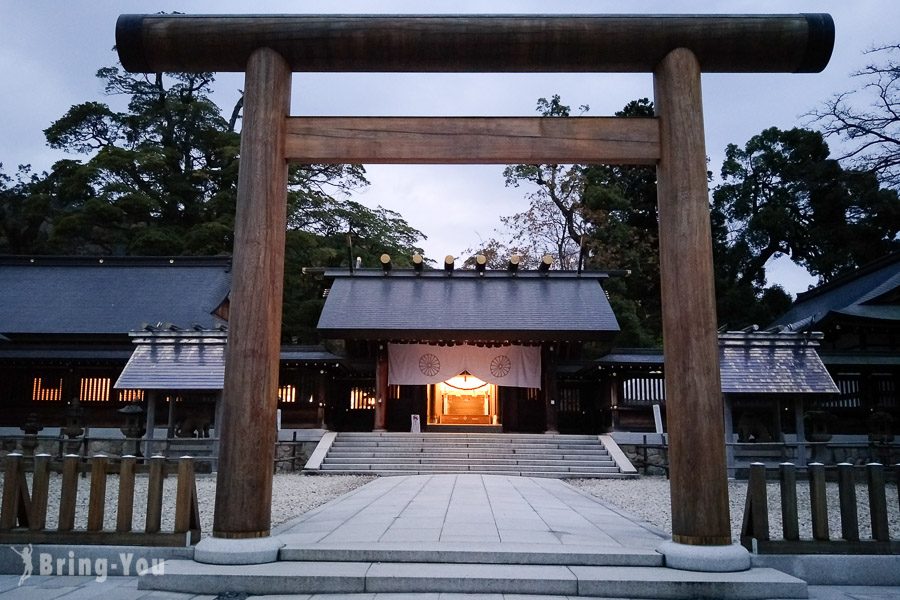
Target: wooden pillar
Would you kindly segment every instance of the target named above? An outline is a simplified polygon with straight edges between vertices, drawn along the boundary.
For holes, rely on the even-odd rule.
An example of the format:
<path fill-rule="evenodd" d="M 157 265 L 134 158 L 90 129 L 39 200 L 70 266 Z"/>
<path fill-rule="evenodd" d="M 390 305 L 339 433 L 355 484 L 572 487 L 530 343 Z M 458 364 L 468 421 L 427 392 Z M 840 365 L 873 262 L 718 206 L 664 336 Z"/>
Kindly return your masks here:
<path fill-rule="evenodd" d="M 386 431 L 386 412 L 388 397 L 388 380 L 389 368 L 387 347 L 386 343 L 379 343 L 376 358 L 376 388 L 375 390 L 376 398 L 374 424 L 373 431 Z"/>
<path fill-rule="evenodd" d="M 153 440 L 155 436 L 156 410 L 157 400 L 159 396 L 159 392 L 152 390 L 145 391 L 146 405 L 146 409 L 145 413 L 146 417 L 146 429 L 144 439 L 144 448 L 143 452 L 144 456 L 152 456 L 153 452 Z M 140 450 L 140 444 L 135 449 Z"/>
<path fill-rule="evenodd" d="M 174 395 L 168 395 L 168 404 L 167 427 L 167 438 L 171 438 L 175 437 L 175 429 L 174 412 L 175 408 L 176 396 Z"/>
<path fill-rule="evenodd" d="M 733 477 L 735 473 L 735 454 L 734 447 L 730 445 L 735 442 L 732 403 L 732 398 L 726 395 L 723 399 L 724 421 L 724 428 L 726 447 L 726 456 L 727 472 L 729 477 Z"/>
<path fill-rule="evenodd" d="M 317 417 L 317 427 L 328 429 L 326 422 L 327 382 L 328 373 L 326 369 L 320 369 L 316 376 L 316 395 Z"/>
<path fill-rule="evenodd" d="M 612 373 L 609 379 L 608 384 L 609 398 L 611 417 L 611 427 L 612 431 L 621 431 L 619 415 L 619 409 L 621 382 L 616 373 Z"/>
<path fill-rule="evenodd" d="M 558 393 L 556 373 L 556 354 L 552 345 L 544 345 L 542 348 L 542 367 L 543 379 L 542 383 L 546 414 L 546 422 L 545 433 L 552 434 L 558 433 Z"/>
<path fill-rule="evenodd" d="M 227 538 L 264 537 L 270 535 L 272 481 L 275 440 L 281 322 L 288 166 L 283 156 L 286 118 L 289 112 L 291 75 L 290 67 L 279 54 L 268 48 L 260 48 L 251 54 L 246 68 L 233 260 L 233 272 L 220 439 L 220 452 L 213 536 Z"/>
<path fill-rule="evenodd" d="M 146 427 L 145 438 L 148 440 L 153 440 L 155 436 L 156 412 L 157 399 L 159 395 L 157 391 L 151 390 L 146 391 Z"/>
<path fill-rule="evenodd" d="M 709 545 L 731 545 L 723 423 L 723 411 L 719 368 L 711 234 L 699 62 L 690 50 L 679 48 L 671 52 L 659 63 L 654 74 L 655 104 L 660 126 L 661 152 L 657 170 L 662 311 L 671 490 L 673 541 L 680 544 Z"/>
<path fill-rule="evenodd" d="M 806 466 L 807 462 L 807 450 L 805 434 L 804 411 L 804 402 L 802 396 L 797 395 L 794 400 L 794 413 L 796 437 L 797 449 L 797 458 L 793 461 L 797 466 L 802 467 Z"/>

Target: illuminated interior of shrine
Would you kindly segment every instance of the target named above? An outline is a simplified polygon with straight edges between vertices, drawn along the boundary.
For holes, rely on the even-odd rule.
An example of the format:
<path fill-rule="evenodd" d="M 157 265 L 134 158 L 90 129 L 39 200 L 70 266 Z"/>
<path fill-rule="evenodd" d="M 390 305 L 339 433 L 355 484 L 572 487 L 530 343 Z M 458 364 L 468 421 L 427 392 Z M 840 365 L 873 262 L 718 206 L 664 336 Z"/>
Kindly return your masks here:
<path fill-rule="evenodd" d="M 497 386 L 486 382 L 466 372 L 458 375 L 438 384 L 428 386 L 428 404 L 429 410 L 428 423 L 440 424 L 498 425 Z"/>

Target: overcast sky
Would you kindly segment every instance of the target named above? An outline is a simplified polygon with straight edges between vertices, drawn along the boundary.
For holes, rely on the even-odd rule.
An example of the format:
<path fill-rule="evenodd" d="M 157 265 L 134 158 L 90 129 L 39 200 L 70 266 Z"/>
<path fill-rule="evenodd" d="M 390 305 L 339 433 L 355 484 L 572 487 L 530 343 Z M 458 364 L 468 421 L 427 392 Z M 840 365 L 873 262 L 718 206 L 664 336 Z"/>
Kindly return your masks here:
<path fill-rule="evenodd" d="M 721 1 L 671 2 L 547 1 L 357 2 L 325 1 L 281 2 L 185 1 L 181 2 L 0 0 L 0 162 L 8 175 L 20 164 L 29 163 L 40 172 L 63 155 L 46 147 L 42 130 L 80 101 L 103 99 L 101 82 L 94 76 L 98 68 L 117 61 L 113 52 L 115 20 L 120 13 L 184 12 L 190 14 L 217 13 L 554 13 L 746 13 L 829 12 L 836 24 L 836 44 L 830 65 L 820 74 L 709 74 L 703 76 L 703 101 L 710 168 L 717 174 L 728 142 L 742 144 L 768 126 L 787 128 L 804 124 L 804 114 L 837 92 L 849 89 L 856 83 L 848 75 L 866 64 L 863 52 L 874 44 L 899 42 L 900 4 L 897 0 L 811 1 Z M 557 93 L 572 107 L 588 103 L 591 116 L 610 115 L 633 99 L 652 96 L 651 75 L 463 74 L 298 74 L 294 75 L 292 114 L 297 115 L 533 116 L 536 100 Z M 429 237 L 423 245 L 430 259 L 456 254 L 492 236 L 500 217 L 525 209 L 524 189 L 504 188 L 501 166 L 370 166 L 366 167 L 372 185 L 355 199 L 366 205 L 394 209 Z M 785 260 L 769 268 L 770 278 L 793 293 L 805 290 L 812 280 Z M 243 78 L 224 73 L 217 78 L 215 100 L 229 113 Z"/>

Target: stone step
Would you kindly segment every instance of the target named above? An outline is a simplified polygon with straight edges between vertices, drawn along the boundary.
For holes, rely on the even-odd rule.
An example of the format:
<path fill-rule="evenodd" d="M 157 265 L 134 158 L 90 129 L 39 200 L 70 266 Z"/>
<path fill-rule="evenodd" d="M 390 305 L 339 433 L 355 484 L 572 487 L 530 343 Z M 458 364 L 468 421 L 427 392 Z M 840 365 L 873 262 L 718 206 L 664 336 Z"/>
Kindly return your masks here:
<path fill-rule="evenodd" d="M 374 546 L 369 542 L 294 543 L 289 534 L 280 537 L 286 543 L 279 553 L 280 561 L 369 562 L 467 563 L 475 564 L 601 566 L 663 566 L 664 560 L 662 555 L 654 550 L 628 549 L 618 546 L 612 547 L 595 545 L 545 544 L 490 543 L 480 542 L 475 549 L 470 543 L 432 542 L 400 543 L 379 542 Z"/>
<path fill-rule="evenodd" d="M 570 466 L 558 465 L 515 465 L 469 464 L 463 463 L 452 465 L 444 463 L 428 464 L 406 463 L 386 463 L 382 464 L 360 463 L 334 464 L 326 462 L 321 465 L 321 471 L 350 470 L 360 472 L 370 472 L 383 470 L 396 471 L 410 471 L 427 472 L 434 471 L 457 472 L 470 472 L 491 473 L 497 471 L 527 471 L 537 473 L 565 473 L 574 472 L 600 474 L 605 473 L 619 473 L 617 466 L 598 466 L 576 465 Z"/>
<path fill-rule="evenodd" d="M 475 467 L 465 470 L 458 468 L 453 468 L 422 470 L 389 470 L 381 468 L 362 470 L 348 470 L 341 468 L 331 468 L 326 471 L 330 474 L 341 475 L 376 475 L 384 477 L 396 476 L 451 474 L 486 474 L 504 476 L 549 478 L 558 479 L 627 479 L 636 478 L 638 474 L 626 474 L 618 471 L 607 473 L 588 473 L 579 471 L 565 472 L 548 471 L 544 472 L 535 472 L 527 470 L 513 470 L 484 472 Z"/>
<path fill-rule="evenodd" d="M 425 439 L 444 438 L 451 439 L 474 438 L 485 438 L 494 439 L 498 438 L 514 440 L 522 439 L 535 440 L 557 439 L 570 440 L 598 440 L 597 436 L 587 434 L 581 435 L 532 433 L 534 434 L 512 433 L 470 433 L 428 432 L 415 434 L 406 432 L 342 432 L 340 437 L 353 438 L 372 438 Z"/>
<path fill-rule="evenodd" d="M 367 448 L 401 449 L 408 448 L 451 449 L 479 449 L 490 450 L 517 449 L 552 450 L 556 449 L 570 451 L 592 450 L 603 449 L 601 444 L 516 444 L 468 442 L 456 444 L 433 443 L 413 444 L 405 442 L 382 442 L 372 443 L 346 442 L 337 437 L 332 447 L 336 449 Z"/>
<path fill-rule="evenodd" d="M 367 562 L 325 562 L 287 561 L 257 565 L 232 566 L 199 564 L 192 561 L 176 560 L 165 562 L 164 574 L 144 574 L 139 578 L 138 589 L 213 595 L 239 589 L 251 595 L 339 593 L 443 593 L 579 595 L 630 598 L 740 598 L 749 600 L 771 598 L 807 598 L 807 586 L 803 581 L 772 569 L 758 568 L 736 573 L 703 573 L 654 567 L 534 565 Z"/>
<path fill-rule="evenodd" d="M 419 456 L 403 457 L 356 457 L 334 456 L 329 455 L 322 463 L 331 465 L 350 464 L 370 464 L 374 465 L 400 463 L 430 465 L 435 464 L 458 465 L 545 465 L 557 467 L 577 466 L 598 467 L 616 467 L 613 460 L 598 460 L 587 458 L 563 459 L 549 460 L 538 458 L 498 458 L 476 457 L 423 457 Z"/>
<path fill-rule="evenodd" d="M 535 434 L 433 433 L 420 434 L 355 432 L 338 434 L 319 468 L 330 473 L 409 474 L 458 473 L 491 473 L 517 475 L 529 474 L 546 477 L 574 477 L 573 472 L 585 477 L 597 477 L 619 474 L 619 469 L 597 436 L 569 436 Z"/>
<path fill-rule="evenodd" d="M 567 447 L 571 446 L 584 447 L 595 447 L 602 446 L 601 442 L 579 441 L 573 441 L 569 442 L 559 441 L 534 442 L 520 441 L 485 440 L 464 440 L 452 441 L 439 439 L 423 441 L 401 440 L 369 440 L 345 439 L 339 436 L 334 443 L 352 446 L 388 446 L 392 445 L 423 446 L 434 445 L 444 447 L 452 447 L 474 445 L 481 445 L 515 447 Z"/>
<path fill-rule="evenodd" d="M 608 459 L 610 455 L 605 451 L 578 452 L 574 453 L 561 451 L 557 452 L 533 452 L 519 451 L 497 452 L 484 452 L 465 450 L 439 451 L 423 450 L 419 451 L 415 450 L 402 451 L 396 450 L 336 450 L 332 449 L 327 456 L 332 457 L 361 458 L 383 457 L 412 458 L 477 458 L 489 456 L 506 458 L 548 460 L 584 459 L 601 460 Z"/>

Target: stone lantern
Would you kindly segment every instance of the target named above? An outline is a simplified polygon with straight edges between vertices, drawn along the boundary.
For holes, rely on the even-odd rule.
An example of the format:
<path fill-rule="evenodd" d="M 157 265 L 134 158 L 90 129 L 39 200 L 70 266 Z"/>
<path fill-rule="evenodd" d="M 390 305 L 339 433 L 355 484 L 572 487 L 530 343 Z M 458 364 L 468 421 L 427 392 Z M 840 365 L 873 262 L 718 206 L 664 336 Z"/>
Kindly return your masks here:
<path fill-rule="evenodd" d="M 37 437 L 37 433 L 43 429 L 39 422 L 37 414 L 33 412 L 28 414 L 21 428 L 25 434 L 22 443 L 23 453 L 27 455 L 33 455 L 38 444 Z"/>
<path fill-rule="evenodd" d="M 61 430 L 61 434 L 65 435 L 69 440 L 66 450 L 67 453 L 73 453 L 77 452 L 81 442 L 75 439 L 84 433 L 83 422 L 84 409 L 80 405 L 79 399 L 75 396 L 69 403 L 65 411 L 65 425 Z"/>
<path fill-rule="evenodd" d="M 134 456 L 141 456 L 140 449 L 140 439 L 146 431 L 144 416 L 144 412 L 140 405 L 136 404 L 129 404 L 117 411 L 124 416 L 124 424 L 119 428 L 127 439 L 134 439 Z"/>

